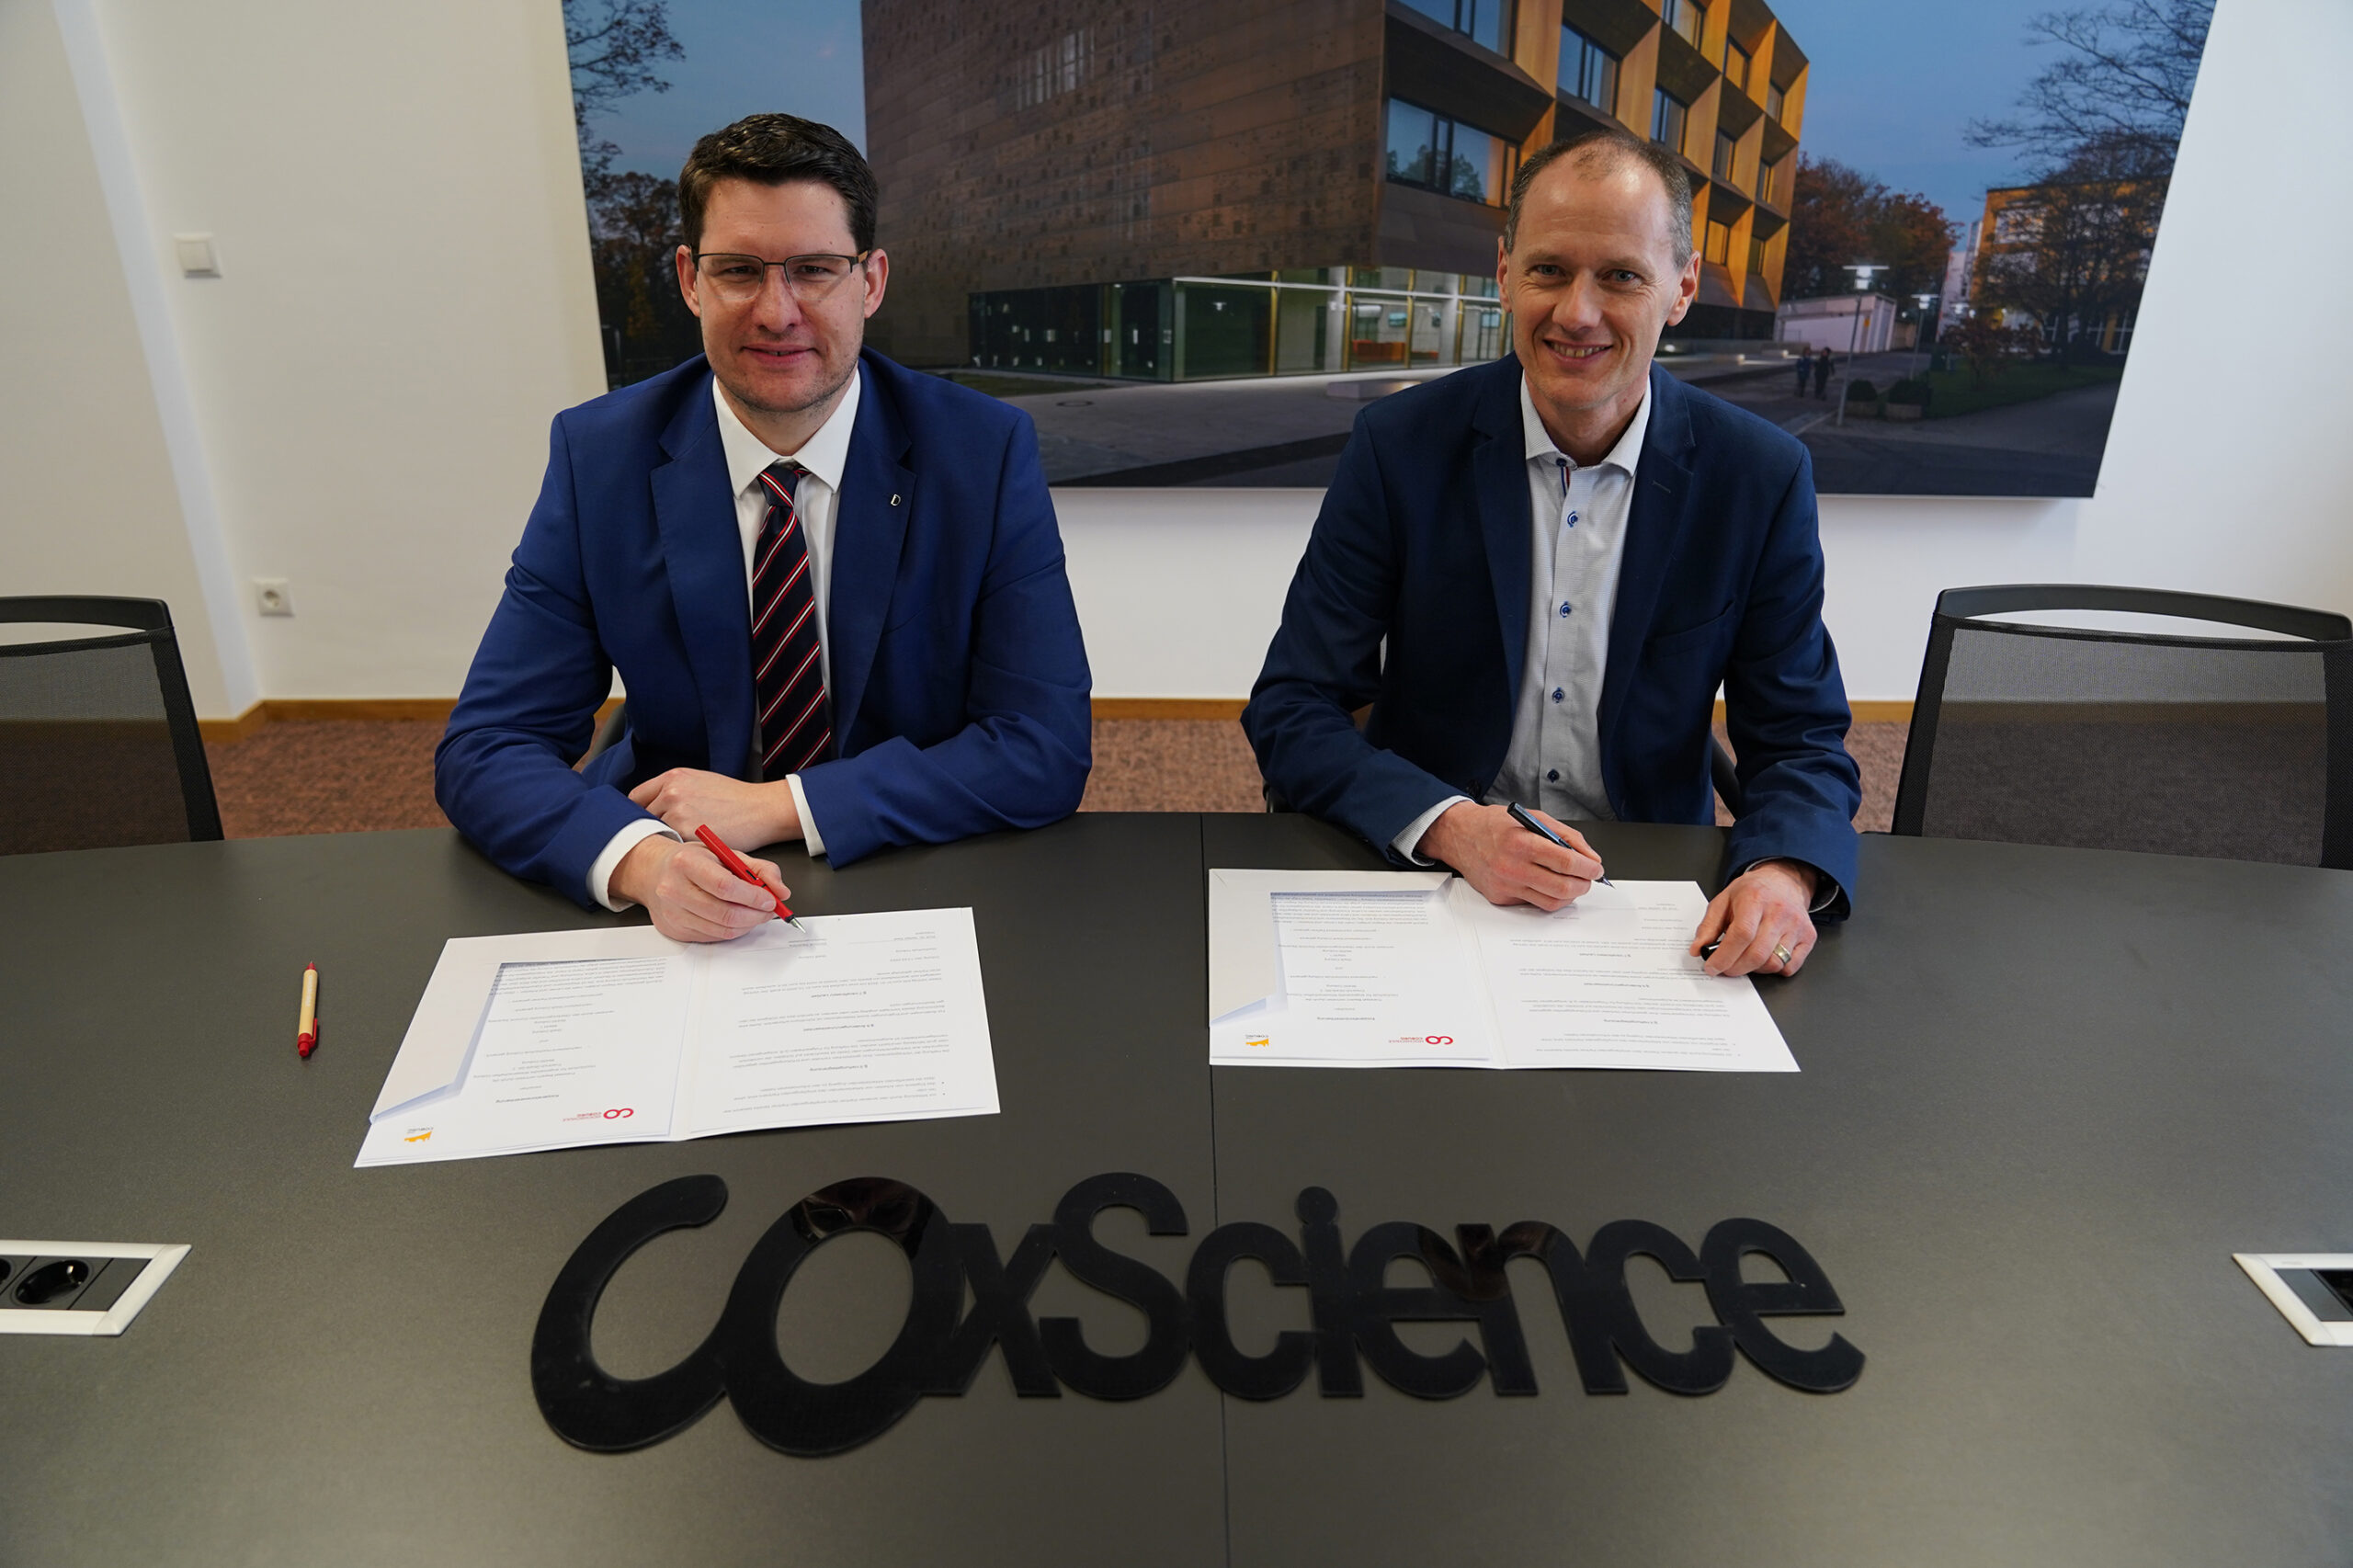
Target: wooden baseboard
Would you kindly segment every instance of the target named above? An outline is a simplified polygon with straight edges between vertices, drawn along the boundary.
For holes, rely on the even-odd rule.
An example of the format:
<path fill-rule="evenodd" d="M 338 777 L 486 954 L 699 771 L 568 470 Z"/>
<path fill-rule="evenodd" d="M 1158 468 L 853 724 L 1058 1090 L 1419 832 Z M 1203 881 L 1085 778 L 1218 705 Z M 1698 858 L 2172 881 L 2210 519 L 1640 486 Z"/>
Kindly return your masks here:
<path fill-rule="evenodd" d="M 268 722 L 336 721 L 348 722 L 417 721 L 446 722 L 455 699 L 266 699 L 234 719 L 199 721 L 204 740 L 230 743 L 248 737 Z M 1205 721 L 1231 722 L 1238 719 L 1245 704 L 1242 699 L 1093 698 L 1092 717 L 1097 720 Z M 1894 700 L 1856 700 L 1850 704 L 1856 722 L 1909 722 L 1913 703 Z M 599 724 L 620 699 L 610 699 L 598 710 Z M 1723 703 L 1715 703 L 1715 718 L 1723 718 Z"/>
<path fill-rule="evenodd" d="M 199 720 L 201 738 L 210 742 L 233 742 L 245 739 L 267 723 L 288 722 L 378 722 L 395 721 L 445 722 L 455 705 L 455 698 L 307 699 L 265 699 L 235 718 Z M 598 724 L 621 699 L 614 697 L 600 706 L 597 716 Z"/>
<path fill-rule="evenodd" d="M 1908 700 L 1870 699 L 1850 699 L 1849 706 L 1853 720 L 1856 723 L 1909 723 L 1914 704 Z M 1720 699 L 1714 703 L 1713 715 L 1716 722 L 1722 722 L 1725 714 L 1725 703 Z"/>
<path fill-rule="evenodd" d="M 1096 698 L 1092 699 L 1092 716 L 1097 720 L 1175 720 L 1231 722 L 1238 719 L 1245 704 L 1243 699 L 1139 699 Z"/>

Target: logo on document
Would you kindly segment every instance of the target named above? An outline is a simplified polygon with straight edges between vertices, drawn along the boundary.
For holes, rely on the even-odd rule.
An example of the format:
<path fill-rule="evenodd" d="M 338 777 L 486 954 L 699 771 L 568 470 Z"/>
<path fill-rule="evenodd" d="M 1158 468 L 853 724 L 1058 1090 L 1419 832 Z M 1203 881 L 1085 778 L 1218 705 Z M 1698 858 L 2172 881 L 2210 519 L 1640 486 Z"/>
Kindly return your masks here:
<path fill-rule="evenodd" d="M 633 1117 L 633 1108 L 614 1108 L 598 1110 L 595 1109 L 575 1113 L 563 1119 L 569 1121 L 625 1119 Z"/>
<path fill-rule="evenodd" d="M 1245 1037 L 1244 1040 L 1245 1046 L 1250 1048 L 1267 1048 L 1270 1043 L 1270 1037 L 1263 1036 Z"/>
<path fill-rule="evenodd" d="M 1433 1035 L 1422 1037 L 1396 1037 L 1390 1043 L 1393 1045 L 1407 1045 L 1425 1044 L 1430 1046 L 1448 1046 L 1455 1043 L 1453 1037 Z"/>
<path fill-rule="evenodd" d="M 426 1141 L 432 1137 L 435 1130 L 428 1129 L 419 1133 L 405 1136 L 403 1141 L 411 1143 Z"/>

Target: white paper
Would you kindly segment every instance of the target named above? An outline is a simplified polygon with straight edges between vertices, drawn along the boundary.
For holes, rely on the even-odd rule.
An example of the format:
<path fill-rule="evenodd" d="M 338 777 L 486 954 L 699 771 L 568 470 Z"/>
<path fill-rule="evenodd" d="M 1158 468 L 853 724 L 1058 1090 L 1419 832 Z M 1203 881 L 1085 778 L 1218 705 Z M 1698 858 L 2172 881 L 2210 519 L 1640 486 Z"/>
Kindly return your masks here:
<path fill-rule="evenodd" d="M 697 1051 L 684 1121 L 694 1136 L 748 1128 L 995 1113 L 998 1108 L 977 953 L 969 909 L 806 918 L 803 932 L 779 922 L 710 951 L 701 968 L 697 1010 Z"/>
<path fill-rule="evenodd" d="M 1461 880 L 1425 874 L 1302 873 L 1213 870 L 1211 874 L 1212 995 L 1227 1003 L 1268 985 L 1263 998 L 1211 1018 L 1212 1063 L 1364 1067 L 1436 1065 L 1795 1072 L 1799 1069 L 1749 977 L 1711 977 L 1687 949 L 1707 903 L 1696 883 L 1626 881 L 1595 888 L 1566 909 L 1549 915 L 1528 906 L 1493 906 Z M 1219 958 L 1226 960 L 1227 983 L 1219 995 Z"/>
<path fill-rule="evenodd" d="M 1798 1067 L 1749 977 L 1709 976 L 1688 948 L 1708 902 L 1696 883 L 1626 881 L 1593 891 L 1558 912 L 1490 904 L 1466 883 L 1458 882 L 1451 904 L 1474 940 L 1505 1066 L 1796 1073 Z"/>
<path fill-rule="evenodd" d="M 1265 1009 L 1241 1015 L 1222 1028 L 1223 1049 L 1248 1060 L 1311 1064 L 1331 1061 L 1409 1065 L 1483 1064 L 1493 1051 L 1462 946 L 1461 930 L 1449 914 L 1443 890 L 1417 890 L 1277 893 L 1270 902 L 1280 997 Z"/>
<path fill-rule="evenodd" d="M 406 1164 L 623 1142 L 687 1139 L 741 1130 L 991 1113 L 999 1108 L 972 912 L 956 909 L 803 918 L 800 931 L 778 922 L 727 944 L 681 945 L 638 928 L 453 940 L 447 945 L 372 1116 L 358 1165 Z"/>

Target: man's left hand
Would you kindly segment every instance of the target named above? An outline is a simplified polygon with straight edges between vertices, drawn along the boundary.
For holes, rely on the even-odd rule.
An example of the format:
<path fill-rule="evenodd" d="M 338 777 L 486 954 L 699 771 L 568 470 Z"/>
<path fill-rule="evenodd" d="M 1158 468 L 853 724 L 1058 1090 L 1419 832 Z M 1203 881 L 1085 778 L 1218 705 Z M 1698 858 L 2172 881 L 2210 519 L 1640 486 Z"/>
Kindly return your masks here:
<path fill-rule="evenodd" d="M 705 770 L 675 767 L 642 782 L 628 797 L 682 835 L 691 839 L 697 826 L 707 825 L 732 848 L 747 851 L 804 836 L 789 783 L 783 780 L 753 784 Z"/>
<path fill-rule="evenodd" d="M 1757 862 L 1723 889 L 1708 905 L 1688 950 L 1695 957 L 1711 942 L 1720 943 L 1704 966 L 1711 975 L 1796 974 L 1816 942 L 1816 931 L 1808 913 L 1816 893 L 1818 872 L 1796 861 L 1776 859 Z"/>

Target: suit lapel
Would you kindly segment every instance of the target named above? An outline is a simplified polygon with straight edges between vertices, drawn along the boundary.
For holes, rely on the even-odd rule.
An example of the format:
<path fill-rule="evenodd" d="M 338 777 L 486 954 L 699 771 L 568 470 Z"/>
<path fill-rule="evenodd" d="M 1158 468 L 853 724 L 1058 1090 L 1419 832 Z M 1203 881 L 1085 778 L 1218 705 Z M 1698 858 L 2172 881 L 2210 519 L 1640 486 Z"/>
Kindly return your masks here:
<path fill-rule="evenodd" d="M 661 437 L 667 461 L 651 472 L 654 509 L 681 638 L 701 699 L 711 768 L 741 778 L 750 762 L 753 705 L 748 607 L 742 543 L 708 374 L 699 380 Z"/>
<path fill-rule="evenodd" d="M 827 622 L 836 744 L 846 752 L 865 694 L 897 576 L 908 522 L 917 500 L 915 475 L 903 464 L 909 443 L 892 392 L 870 355 L 863 367 L 863 387 L 834 521 Z"/>
<path fill-rule="evenodd" d="M 1476 501 L 1506 655 L 1506 716 L 1513 710 L 1525 660 L 1530 585 L 1531 515 L 1523 426 L 1518 406 L 1519 368 L 1515 358 L 1499 362 L 1509 373 L 1495 373 L 1472 419 L 1477 440 L 1472 452 Z"/>
<path fill-rule="evenodd" d="M 1651 370 L 1652 411 L 1637 467 L 1613 610 L 1602 698 L 1597 716 L 1606 781 L 1615 805 L 1622 787 L 1614 736 L 1644 645 L 1652 629 L 1665 580 L 1686 527 L 1691 489 L 1689 418 L 1680 384 L 1660 368 Z"/>

